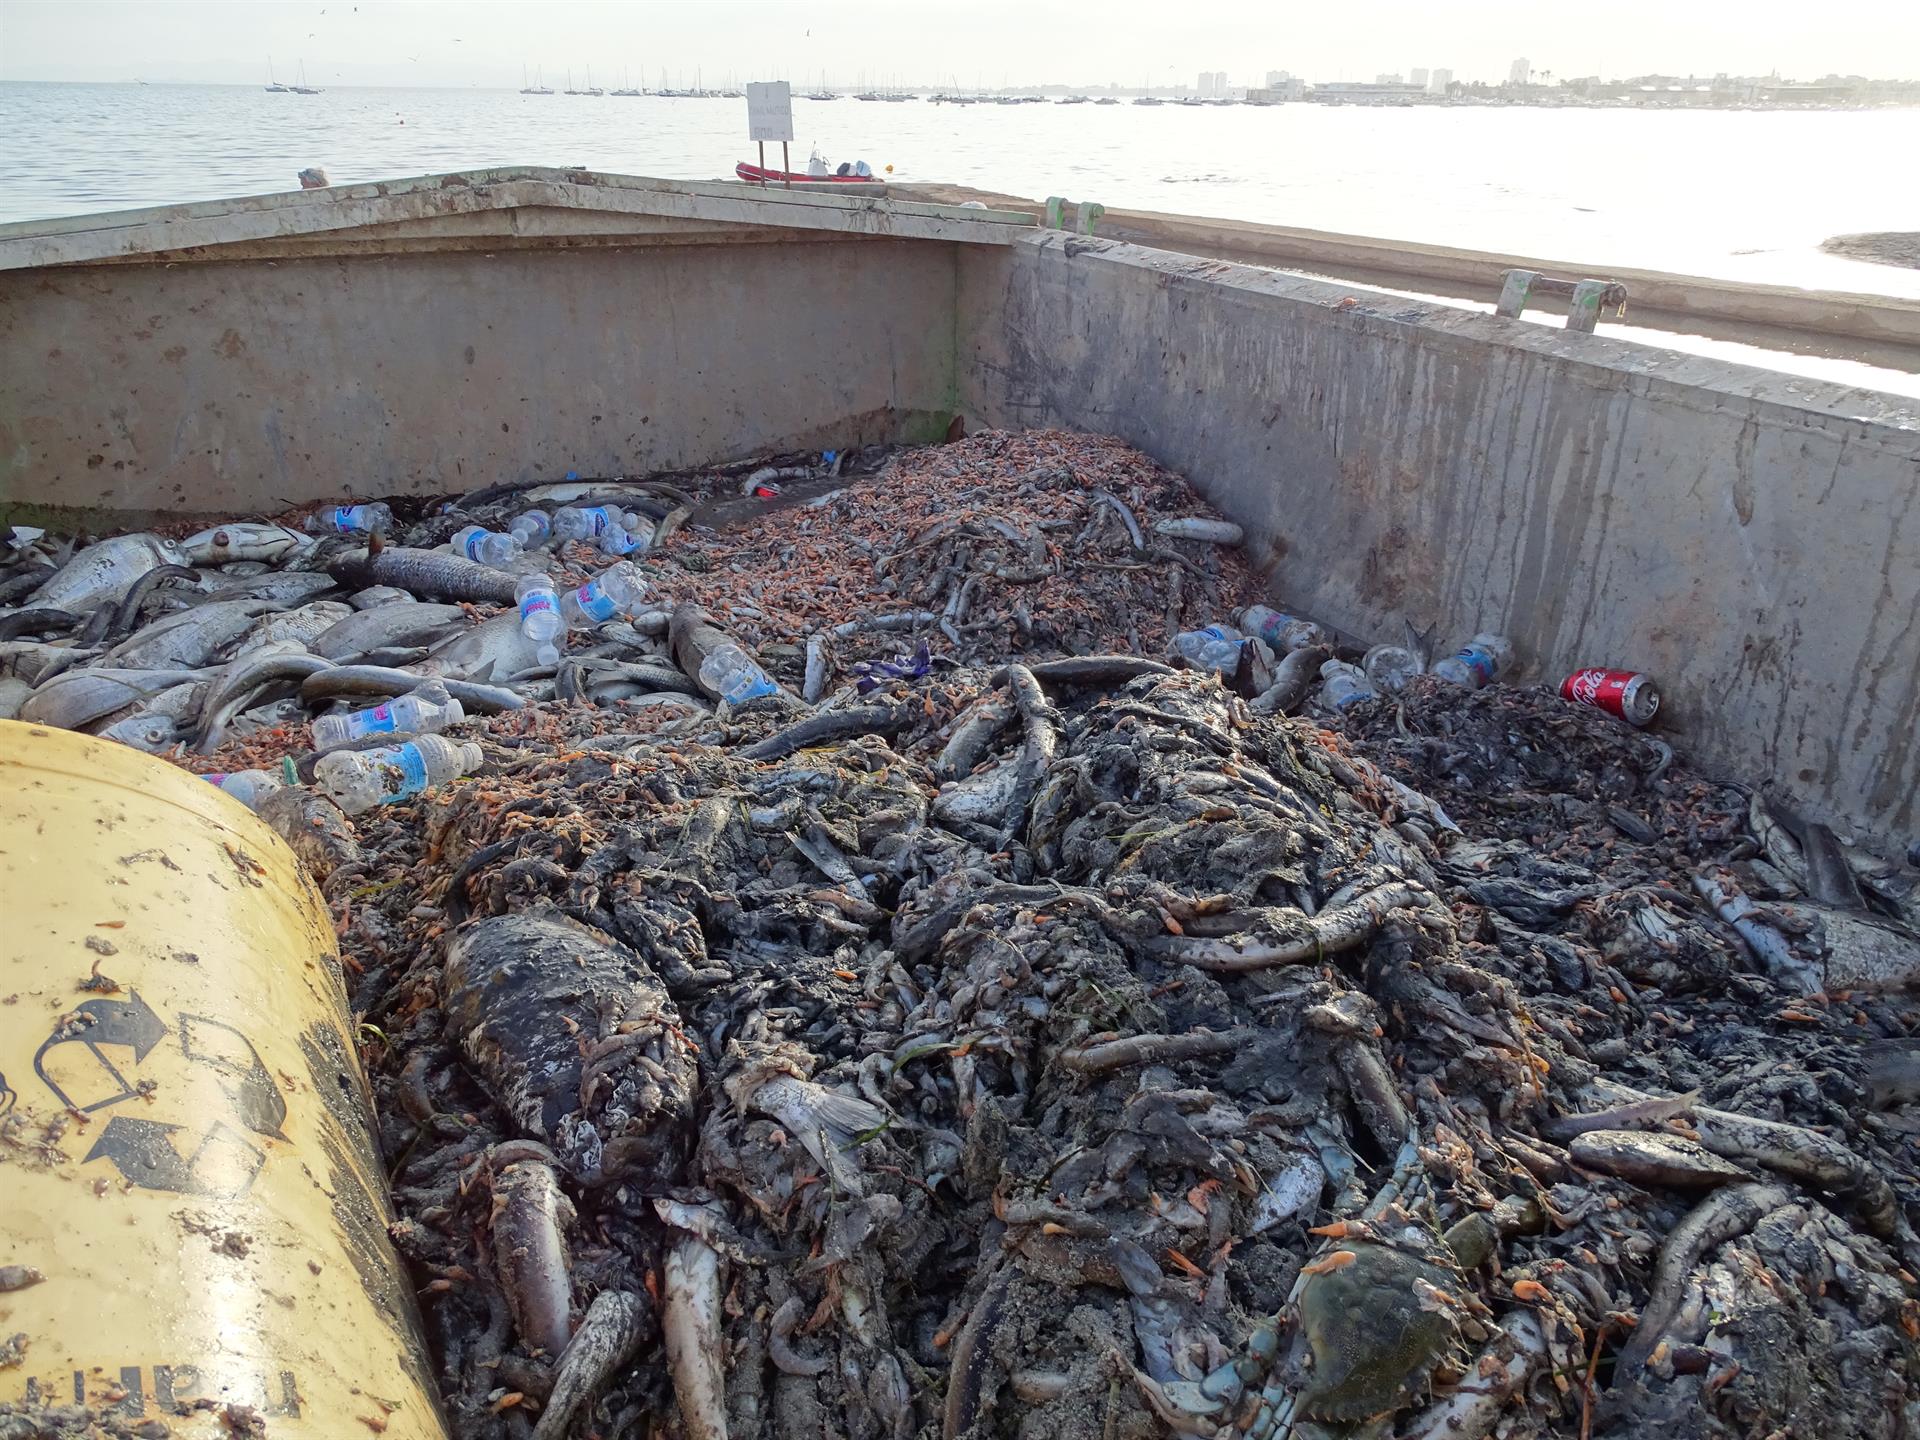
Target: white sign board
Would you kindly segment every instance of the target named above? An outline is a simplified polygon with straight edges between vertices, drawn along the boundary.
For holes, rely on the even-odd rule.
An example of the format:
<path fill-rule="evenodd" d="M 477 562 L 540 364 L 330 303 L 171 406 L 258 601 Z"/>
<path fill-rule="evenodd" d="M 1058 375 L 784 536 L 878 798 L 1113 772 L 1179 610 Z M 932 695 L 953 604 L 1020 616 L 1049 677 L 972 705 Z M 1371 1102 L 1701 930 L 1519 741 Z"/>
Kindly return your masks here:
<path fill-rule="evenodd" d="M 789 142 L 794 139 L 790 83 L 781 81 L 765 83 L 749 83 L 746 87 L 750 134 L 749 140 Z"/>

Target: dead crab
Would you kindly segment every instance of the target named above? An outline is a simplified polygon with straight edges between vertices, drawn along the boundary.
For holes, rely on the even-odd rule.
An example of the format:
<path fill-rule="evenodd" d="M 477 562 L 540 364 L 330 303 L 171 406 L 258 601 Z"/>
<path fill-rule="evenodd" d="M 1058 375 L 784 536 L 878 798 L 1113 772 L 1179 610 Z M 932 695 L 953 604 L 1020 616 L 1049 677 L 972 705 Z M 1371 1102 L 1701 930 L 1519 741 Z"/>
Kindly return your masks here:
<path fill-rule="evenodd" d="M 1288 1440 L 1299 1421 L 1328 1422 L 1351 1440 L 1385 1432 L 1393 1413 L 1421 1399 L 1436 1371 L 1467 1366 L 1462 1338 L 1482 1333 L 1462 1268 L 1485 1257 L 1485 1237 L 1480 1226 L 1457 1227 L 1444 1239 L 1420 1215 L 1413 1191 L 1425 1187 L 1418 1154 L 1410 1143 L 1401 1151 L 1394 1175 L 1359 1217 L 1320 1228 L 1326 1243 L 1300 1274 L 1281 1312 L 1255 1329 L 1245 1354 L 1192 1385 L 1163 1386 L 1150 1398 L 1178 1432 L 1201 1435 L 1226 1422 L 1250 1440 Z M 1280 1340 L 1291 1331 L 1291 1343 L 1282 1357 Z"/>

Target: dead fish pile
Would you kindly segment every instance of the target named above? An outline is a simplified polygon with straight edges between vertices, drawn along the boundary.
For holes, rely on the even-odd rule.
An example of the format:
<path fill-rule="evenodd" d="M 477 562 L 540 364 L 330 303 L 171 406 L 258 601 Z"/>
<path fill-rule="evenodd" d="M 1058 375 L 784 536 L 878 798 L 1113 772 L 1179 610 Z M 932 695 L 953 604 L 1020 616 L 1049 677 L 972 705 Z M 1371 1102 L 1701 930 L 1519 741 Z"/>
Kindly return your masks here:
<path fill-rule="evenodd" d="M 1359 702 L 1324 722 L 1260 712 L 1218 679 L 1144 657 L 1247 595 L 1220 523 L 1135 452 L 1084 436 L 989 435 L 932 450 L 801 472 L 839 497 L 758 515 L 738 534 L 698 530 L 699 485 L 585 482 L 462 497 L 460 514 L 424 517 L 403 546 L 303 541 L 268 562 L 199 559 L 234 548 L 193 537 L 182 574 L 155 582 L 133 611 L 221 604 L 202 652 L 151 622 L 82 641 L 65 620 L 12 663 L 94 678 L 74 711 L 120 726 L 185 685 L 174 733 L 220 745 L 220 762 L 300 749 L 300 731 L 248 718 L 291 703 L 296 714 L 431 674 L 466 683 L 475 702 L 454 734 L 483 744 L 479 775 L 348 821 L 325 797 L 288 787 L 261 805 L 333 905 L 378 1107 L 396 1222 L 390 1230 L 415 1271 L 450 1427 L 458 1440 L 1899 1435 L 1920 1428 L 1919 1007 L 1879 982 L 1902 973 L 1913 940 L 1912 880 L 1803 818 L 1786 797 L 1689 774 L 1661 742 L 1541 691 L 1417 681 L 1393 701 Z M 498 578 L 475 577 L 432 549 L 469 520 L 500 526 L 526 505 L 616 499 L 658 521 L 648 607 L 576 635 L 558 666 L 541 667 L 511 612 L 485 618 Z M 757 647 L 781 691 L 739 707 L 717 703 L 700 662 L 730 638 Z M 603 563 L 574 545 L 550 557 L 570 580 Z M 128 638 L 153 669 L 105 661 Z M 140 546 L 142 577 L 177 562 Z"/>
<path fill-rule="evenodd" d="M 434 675 L 458 682 L 531 666 L 532 649 L 517 632 L 472 640 L 481 617 L 458 605 L 420 602 L 399 591 L 377 592 L 355 582 L 399 575 L 435 597 L 512 601 L 512 577 L 448 554 L 389 546 L 374 553 L 282 526 L 247 522 L 223 525 L 176 542 L 152 535 L 124 535 L 78 549 L 59 566 L 45 563 L 41 544 L 29 545 L 5 567 L 7 591 L 18 591 L 19 608 L 0 611 L 0 717 L 103 735 L 152 752 L 210 752 L 228 735 L 285 729 L 331 701 L 402 693 Z M 525 702 L 503 689 L 480 708 L 510 708 Z M 407 668 L 370 676 L 368 667 L 389 663 Z M 326 681 L 311 683 L 322 670 L 338 672 Z"/>
<path fill-rule="evenodd" d="M 867 733 L 784 744 L 809 719 L 775 711 L 676 736 L 604 732 L 599 715 L 496 718 L 488 774 L 417 808 L 364 817 L 350 854 L 321 860 L 368 1021 L 403 1247 L 420 1270 L 452 1426 L 465 1437 L 664 1434 L 694 1437 L 1544 1435 L 1894 1435 L 1920 1399 L 1920 1249 L 1913 1232 L 1917 1012 L 1898 996 L 1811 994 L 1774 974 L 1685 879 L 1692 866 L 1753 863 L 1744 797 L 1647 755 L 1648 739 L 1527 691 L 1461 698 L 1416 685 L 1388 744 L 1253 713 L 1214 679 L 1116 655 L 885 681 L 860 707 Z M 1474 804 L 1475 765 L 1535 767 L 1507 805 Z M 1452 734 L 1461 789 L 1440 808 L 1408 787 L 1432 776 Z M 1473 743 L 1475 707 L 1503 707 L 1502 749 Z M 1544 752 L 1568 712 L 1573 763 Z"/>
<path fill-rule="evenodd" d="M 1251 576 L 1239 554 L 1217 542 L 1236 528 L 1209 515 L 1182 481 L 1118 442 L 1057 432 L 987 433 L 947 446 L 758 467 L 800 482 L 779 509 L 737 495 L 732 471 L 654 481 L 599 480 L 479 491 L 434 508 L 396 500 L 397 534 L 369 545 L 365 536 L 314 536 L 293 524 L 234 522 L 176 540 L 152 534 L 122 535 L 80 548 L 28 543 L 0 567 L 0 717 L 88 731 L 208 769 L 242 769 L 305 748 L 304 721 L 319 713 L 402 693 L 430 678 L 501 688 L 462 703 L 487 713 L 556 698 L 692 720 L 711 708 L 696 678 L 677 667 L 664 633 L 675 603 L 699 603 L 769 671 L 811 702 L 870 662 L 884 664 L 928 641 L 942 650 L 941 664 L 1026 651 L 1042 654 L 1161 647 L 1170 629 L 1204 623 L 1253 597 Z M 658 538 L 638 560 L 650 585 L 649 608 L 573 635 L 561 665 L 544 664 L 514 611 L 516 574 L 543 570 L 565 588 L 588 581 L 610 558 L 578 543 L 520 555 L 499 569 L 448 552 L 445 542 L 470 523 L 502 529 L 530 508 L 609 503 L 647 515 Z"/>

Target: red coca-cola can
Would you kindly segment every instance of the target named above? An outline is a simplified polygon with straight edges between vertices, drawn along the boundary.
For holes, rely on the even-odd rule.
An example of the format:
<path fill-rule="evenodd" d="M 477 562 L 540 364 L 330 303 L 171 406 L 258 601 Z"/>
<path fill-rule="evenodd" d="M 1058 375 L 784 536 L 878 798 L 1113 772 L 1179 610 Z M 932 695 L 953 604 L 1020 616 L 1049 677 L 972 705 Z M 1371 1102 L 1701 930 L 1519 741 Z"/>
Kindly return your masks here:
<path fill-rule="evenodd" d="M 1593 667 L 1578 670 L 1567 677 L 1559 690 L 1564 699 L 1607 711 L 1638 727 L 1647 725 L 1657 713 L 1661 704 L 1661 696 L 1652 678 L 1637 672 Z"/>

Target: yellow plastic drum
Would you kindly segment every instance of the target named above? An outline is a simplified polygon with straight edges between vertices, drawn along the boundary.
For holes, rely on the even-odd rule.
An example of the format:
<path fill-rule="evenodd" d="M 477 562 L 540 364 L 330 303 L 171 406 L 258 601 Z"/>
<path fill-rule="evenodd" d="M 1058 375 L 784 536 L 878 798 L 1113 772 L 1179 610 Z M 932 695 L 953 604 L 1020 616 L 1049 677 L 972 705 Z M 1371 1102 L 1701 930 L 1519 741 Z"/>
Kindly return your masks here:
<path fill-rule="evenodd" d="M 200 779 L 116 743 L 0 720 L 0 1415 L 8 1405 L 86 1406 L 128 1428 L 159 1419 L 177 1436 L 226 1437 L 255 1410 L 273 1438 L 383 1434 L 391 1440 L 444 1440 L 410 1289 L 385 1232 L 392 1215 L 370 1135 L 370 1100 L 351 1040 L 329 917 L 288 847 L 247 809 Z"/>

